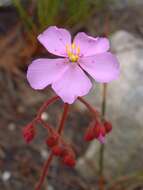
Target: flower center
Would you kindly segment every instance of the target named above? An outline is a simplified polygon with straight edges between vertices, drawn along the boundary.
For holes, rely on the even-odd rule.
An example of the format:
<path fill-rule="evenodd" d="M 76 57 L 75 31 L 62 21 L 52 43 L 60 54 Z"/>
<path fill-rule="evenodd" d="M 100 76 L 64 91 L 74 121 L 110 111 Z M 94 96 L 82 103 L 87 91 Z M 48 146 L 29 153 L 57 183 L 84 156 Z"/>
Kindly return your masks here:
<path fill-rule="evenodd" d="M 70 61 L 73 62 L 77 62 L 77 61 L 79 57 L 80 52 L 80 48 L 75 45 L 75 43 L 72 43 L 72 45 L 68 45 L 67 43 L 66 47 L 66 51 Z"/>

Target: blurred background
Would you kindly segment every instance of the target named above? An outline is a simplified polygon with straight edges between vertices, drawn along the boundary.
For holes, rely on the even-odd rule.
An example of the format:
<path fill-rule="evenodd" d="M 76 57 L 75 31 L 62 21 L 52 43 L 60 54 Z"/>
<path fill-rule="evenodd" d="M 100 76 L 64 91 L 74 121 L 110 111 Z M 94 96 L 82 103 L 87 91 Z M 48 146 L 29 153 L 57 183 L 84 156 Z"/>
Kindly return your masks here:
<path fill-rule="evenodd" d="M 68 28 L 73 35 L 82 30 L 92 36 L 108 36 L 111 42 L 112 52 L 116 53 L 121 65 L 121 72 L 120 79 L 109 84 L 107 88 L 107 107 L 106 115 L 113 125 L 113 131 L 107 138 L 104 153 L 104 166 L 103 170 L 105 179 L 104 184 L 105 189 L 110 190 L 143 190 L 143 124 L 142 120 L 143 114 L 143 85 L 142 81 L 143 69 L 143 0 L 38 0 L 0 0 L 0 190 L 29 190 L 34 189 L 34 186 L 39 177 L 41 168 L 43 163 L 47 158 L 49 153 L 44 141 L 46 134 L 44 129 L 39 125 L 37 138 L 30 145 L 26 145 L 22 137 L 22 127 L 32 120 L 41 104 L 46 100 L 54 95 L 50 88 L 40 91 L 33 91 L 26 80 L 26 72 L 28 65 L 34 59 L 40 57 L 52 57 L 38 42 L 36 38 L 38 34 L 51 25 Z M 94 190 L 98 189 L 98 179 L 100 147 L 99 142 L 85 143 L 83 139 L 84 133 L 91 119 L 89 112 L 78 102 L 72 106 L 66 125 L 65 135 L 71 142 L 75 148 L 77 156 L 77 165 L 75 169 L 68 168 L 62 165 L 56 160 L 50 168 L 49 174 L 43 188 L 45 190 Z M 41 116 L 48 122 L 56 126 L 62 109 L 62 102 L 58 102 L 48 109 L 48 111 Z M 102 85 L 94 83 L 93 91 L 85 98 L 101 111 L 102 91 Z"/>

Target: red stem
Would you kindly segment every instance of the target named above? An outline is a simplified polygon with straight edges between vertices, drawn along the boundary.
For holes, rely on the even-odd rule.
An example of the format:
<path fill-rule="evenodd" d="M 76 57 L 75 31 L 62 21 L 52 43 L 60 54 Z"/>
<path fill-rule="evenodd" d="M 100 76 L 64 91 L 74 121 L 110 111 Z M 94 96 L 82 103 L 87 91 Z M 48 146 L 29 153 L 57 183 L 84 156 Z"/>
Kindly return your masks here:
<path fill-rule="evenodd" d="M 42 184 L 43 184 L 46 177 L 47 176 L 49 167 L 53 159 L 54 155 L 51 153 L 49 156 L 49 157 L 45 163 L 45 166 L 44 164 L 42 174 L 38 183 L 36 186 L 35 190 L 40 190 L 42 186 Z"/>
<path fill-rule="evenodd" d="M 43 123 L 43 125 L 47 130 L 48 128 L 48 132 L 51 133 L 53 132 L 53 128 L 43 120 L 41 119 L 39 119 L 39 121 L 42 125 Z"/>
<path fill-rule="evenodd" d="M 43 104 L 40 108 L 38 112 L 37 116 L 35 120 L 37 120 L 41 119 L 41 115 L 48 106 L 53 103 L 58 99 L 60 98 L 57 96 L 55 96 L 45 102 Z"/>
<path fill-rule="evenodd" d="M 82 97 L 78 97 L 78 100 L 86 106 L 93 115 L 93 116 L 97 118 L 99 116 L 99 112 L 92 106 L 84 99 Z"/>
<path fill-rule="evenodd" d="M 49 157 L 44 166 L 42 172 L 40 179 L 37 185 L 36 186 L 35 190 L 40 190 L 48 173 L 48 170 L 51 163 L 54 157 L 55 156 L 51 153 L 49 156 Z M 67 117 L 69 108 L 69 104 L 64 104 L 64 109 L 60 122 L 59 126 L 57 130 L 60 135 L 61 135 L 62 131 L 63 131 L 65 122 Z"/>
<path fill-rule="evenodd" d="M 62 117 L 60 123 L 58 130 L 58 133 L 61 134 L 63 130 L 64 126 L 67 116 L 69 109 L 69 104 L 65 103 L 64 105 L 64 109 Z"/>

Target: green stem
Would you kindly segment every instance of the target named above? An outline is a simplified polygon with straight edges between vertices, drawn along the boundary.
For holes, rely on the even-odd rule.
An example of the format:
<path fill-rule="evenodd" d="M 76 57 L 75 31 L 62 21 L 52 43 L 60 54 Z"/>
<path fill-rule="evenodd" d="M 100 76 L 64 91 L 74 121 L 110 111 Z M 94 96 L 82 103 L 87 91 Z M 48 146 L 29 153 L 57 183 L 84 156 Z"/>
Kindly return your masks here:
<path fill-rule="evenodd" d="M 103 144 L 100 145 L 99 156 L 99 190 L 103 190 L 104 189 L 103 184 L 104 183 L 103 180 L 104 176 L 103 178 L 104 174 L 104 159 L 105 145 Z M 103 84 L 102 100 L 101 111 L 101 117 L 102 121 L 104 121 L 106 110 L 106 105 L 107 89 L 107 84 Z"/>

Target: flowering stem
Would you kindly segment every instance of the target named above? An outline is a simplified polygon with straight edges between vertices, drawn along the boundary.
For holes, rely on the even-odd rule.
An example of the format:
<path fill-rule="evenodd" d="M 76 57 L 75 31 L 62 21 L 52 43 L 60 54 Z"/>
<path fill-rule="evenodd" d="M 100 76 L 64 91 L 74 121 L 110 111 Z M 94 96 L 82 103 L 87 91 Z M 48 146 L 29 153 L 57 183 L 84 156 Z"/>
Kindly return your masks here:
<path fill-rule="evenodd" d="M 35 120 L 37 120 L 41 119 L 41 115 L 49 105 L 53 103 L 60 98 L 57 96 L 55 96 L 45 102 L 43 104 L 40 108 L 38 112 L 37 116 Z"/>
<path fill-rule="evenodd" d="M 48 158 L 47 161 L 46 160 L 44 167 L 43 165 L 43 169 L 42 174 L 38 183 L 36 186 L 35 190 L 40 190 L 44 182 L 46 175 L 47 177 L 49 167 L 53 159 L 54 155 L 51 153 Z"/>
<path fill-rule="evenodd" d="M 103 175 L 104 169 L 104 157 L 105 145 L 103 144 L 100 145 L 99 156 L 99 190 L 103 190 L 104 189 L 103 185 L 104 181 L 103 182 L 103 177 L 104 173 Z M 101 117 L 102 121 L 104 121 L 106 110 L 106 105 L 107 89 L 107 84 L 103 84 L 103 93 L 102 98 L 101 113 Z"/>
<path fill-rule="evenodd" d="M 86 100 L 81 97 L 78 97 L 78 100 L 86 106 L 93 115 L 93 116 L 97 118 L 99 115 L 98 111 L 97 110 L 96 111 L 94 107 L 89 104 Z"/>
<path fill-rule="evenodd" d="M 48 173 L 48 170 L 51 163 L 54 157 L 53 153 L 50 153 L 49 157 L 45 163 L 45 165 L 44 165 L 40 179 L 37 185 L 36 186 L 35 190 L 40 190 Z M 66 121 L 69 109 L 69 104 L 65 103 L 64 105 L 64 109 L 60 122 L 59 126 L 57 130 L 60 135 L 62 134 L 64 128 L 65 122 Z"/>
<path fill-rule="evenodd" d="M 39 119 L 39 121 L 42 125 L 43 123 L 43 126 L 47 129 L 49 133 L 52 133 L 53 132 L 53 128 L 44 121 L 41 119 Z"/>
<path fill-rule="evenodd" d="M 60 123 L 58 130 L 58 133 L 61 134 L 64 128 L 64 126 L 67 116 L 69 109 L 69 104 L 65 103 L 64 105 L 64 109 L 62 117 Z"/>

